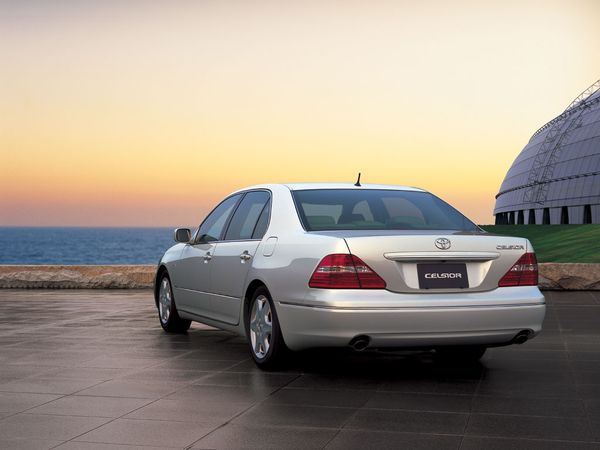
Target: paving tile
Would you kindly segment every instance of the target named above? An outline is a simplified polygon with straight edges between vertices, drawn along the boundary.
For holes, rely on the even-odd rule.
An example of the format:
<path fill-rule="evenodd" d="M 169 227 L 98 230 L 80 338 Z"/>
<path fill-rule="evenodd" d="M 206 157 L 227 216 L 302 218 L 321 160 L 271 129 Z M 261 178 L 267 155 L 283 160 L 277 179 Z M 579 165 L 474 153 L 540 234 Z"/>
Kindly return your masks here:
<path fill-rule="evenodd" d="M 78 441 L 70 441 L 56 447 L 57 450 L 134 450 L 157 449 L 165 450 L 176 449 L 180 450 L 182 447 L 172 447 L 144 445 L 111 444 L 97 443 L 90 443 Z"/>
<path fill-rule="evenodd" d="M 259 404 L 233 420 L 233 423 L 251 426 L 250 425 L 258 423 L 264 426 L 291 426 L 306 427 L 329 428 L 340 428 L 349 420 L 356 411 L 354 408 L 338 408 L 286 405 Z"/>
<path fill-rule="evenodd" d="M 56 368 L 46 366 L 24 365 L 15 365 L 8 363 L 0 363 L 0 379 L 1 383 L 12 381 L 24 378 L 45 375 L 50 376 Z M 3 351 L 0 348 L 0 353 Z"/>
<path fill-rule="evenodd" d="M 273 404 L 283 404 L 292 405 L 315 406 L 338 407 L 358 408 L 364 405 L 373 396 L 373 392 L 365 391 L 333 390 L 327 390 L 321 389 L 315 390 L 286 388 L 278 391 L 266 399 L 264 403 Z"/>
<path fill-rule="evenodd" d="M 135 368 L 145 368 L 154 366 L 160 363 L 161 361 L 154 358 L 146 358 L 140 357 L 136 358 L 128 357 L 123 357 L 111 355 L 102 355 L 95 358 L 85 361 L 80 362 L 79 367 L 104 368 L 116 368 L 114 369 L 124 368 L 128 369 Z"/>
<path fill-rule="evenodd" d="M 430 435 L 426 434 L 373 431 L 345 430 L 344 428 L 325 448 L 327 450 L 347 450 L 354 449 L 361 450 L 371 448 L 396 450 L 397 449 L 428 450 L 455 450 L 459 448 L 462 437 L 458 436 Z"/>
<path fill-rule="evenodd" d="M 167 397 L 169 399 L 177 399 L 181 400 L 192 399 L 196 399 L 201 402 L 203 401 L 210 402 L 249 403 L 260 401 L 268 397 L 277 388 L 267 387 L 249 387 L 227 386 L 215 386 L 192 385 L 183 387 Z"/>
<path fill-rule="evenodd" d="M 479 380 L 448 380 L 444 381 L 430 380 L 413 380 L 409 381 L 383 381 L 377 390 L 383 392 L 419 393 L 456 395 L 465 395 L 470 396 L 475 394 L 479 385 Z"/>
<path fill-rule="evenodd" d="M 581 371 L 576 371 L 574 375 L 576 385 L 577 384 L 600 384 L 600 370 L 583 370 Z"/>
<path fill-rule="evenodd" d="M 592 436 L 587 420 L 578 419 L 545 417 L 541 417 L 510 415 L 476 414 L 471 414 L 466 434 L 472 435 L 513 437 L 537 439 L 583 441 L 590 440 Z"/>
<path fill-rule="evenodd" d="M 594 296 L 591 295 L 589 291 L 574 291 L 567 293 L 570 295 L 558 295 L 552 296 L 552 302 L 553 306 L 559 306 L 559 305 L 571 307 L 574 306 L 587 306 L 596 304 Z"/>
<path fill-rule="evenodd" d="M 33 439 L 0 439 L 0 448 L 4 450 L 45 450 L 54 448 L 63 441 L 56 441 L 44 439 L 39 440 Z"/>
<path fill-rule="evenodd" d="M 62 351 L 45 351 L 27 355 L 14 362 L 16 364 L 27 364 L 44 365 L 64 367 L 70 367 L 77 363 L 83 363 L 98 357 L 99 356 L 98 351 L 84 350 L 64 350 Z"/>
<path fill-rule="evenodd" d="M 336 429 L 284 427 L 270 428 L 259 426 L 247 426 L 235 424 L 229 424 L 216 430 L 196 443 L 192 448 L 197 449 L 288 449 L 314 449 L 323 448 L 337 433 Z"/>
<path fill-rule="evenodd" d="M 115 353 L 114 356 L 121 358 L 148 358 L 160 360 L 168 360 L 184 356 L 188 357 L 193 355 L 195 351 L 191 351 L 185 347 L 180 349 L 176 348 L 146 347 L 140 345 L 138 346 L 131 347 L 126 350 Z"/>
<path fill-rule="evenodd" d="M 585 416 L 585 409 L 582 401 L 575 398 L 537 398 L 533 400 L 529 398 L 515 397 L 483 396 L 478 396 L 473 399 L 472 411 L 479 413 L 506 414 L 515 415 L 540 416 L 559 417 L 581 417 Z"/>
<path fill-rule="evenodd" d="M 573 382 L 561 382 L 545 383 L 541 382 L 537 383 L 532 381 L 526 382 L 521 382 L 517 380 L 501 380 L 503 381 L 483 382 L 481 383 L 477 393 L 482 396 L 517 397 L 533 399 L 542 398 L 564 398 L 568 399 L 573 398 L 577 395 L 577 388 Z"/>
<path fill-rule="evenodd" d="M 162 420 L 189 422 L 196 423 L 196 422 L 221 424 L 231 419 L 244 411 L 250 407 L 253 403 L 194 400 L 188 399 L 182 400 L 164 399 L 160 399 L 127 415 L 126 418 L 137 419 Z"/>
<path fill-rule="evenodd" d="M 540 350 L 528 347 L 526 343 L 520 346 L 515 345 L 490 349 L 486 353 L 486 357 L 496 358 L 498 357 L 516 359 L 523 359 L 529 361 L 534 368 L 537 360 L 565 360 L 569 358 L 566 350 Z"/>
<path fill-rule="evenodd" d="M 59 395 L 43 394 L 20 393 L 4 392 L 0 392 L 0 413 L 15 413 L 23 411 L 51 401 L 61 397 Z"/>
<path fill-rule="evenodd" d="M 62 394 L 66 395 L 74 393 L 95 385 L 99 382 L 94 380 L 65 379 L 45 377 L 37 377 L 35 378 L 25 378 L 5 383 L 0 385 L 0 392 L 42 393 L 49 394 Z"/>
<path fill-rule="evenodd" d="M 600 419 L 600 396 L 597 398 L 586 398 L 582 401 L 588 414 L 593 417 L 599 417 Z"/>
<path fill-rule="evenodd" d="M 581 361 L 600 361 L 600 350 L 598 351 L 569 351 L 568 354 L 570 360 Z M 597 345 L 593 343 L 593 347 L 597 347 Z"/>
<path fill-rule="evenodd" d="M 11 416 L 0 421 L 0 439 L 45 439 L 62 441 L 71 439 L 77 436 L 93 429 L 107 422 L 109 419 L 89 417 L 58 416 L 34 414 L 19 414 Z"/>
<path fill-rule="evenodd" d="M 600 344 L 600 335 L 593 333 L 580 333 L 574 332 L 576 333 L 568 333 L 559 337 L 564 341 L 566 345 L 591 344 Z"/>
<path fill-rule="evenodd" d="M 504 450 L 508 449 L 515 450 L 563 450 L 567 449 L 572 450 L 600 450 L 600 444 L 596 443 L 588 443 L 569 441 L 558 441 L 542 440 L 522 439 L 500 438 L 479 437 L 465 436 L 461 445 L 460 450 L 479 450 L 483 449 L 490 450 Z"/>
<path fill-rule="evenodd" d="M 285 386 L 298 377 L 296 374 L 255 372 L 249 373 L 225 372 L 218 372 L 220 373 L 210 374 L 194 382 L 194 384 L 201 385 L 228 386 L 257 388 L 279 388 Z"/>
<path fill-rule="evenodd" d="M 248 359 L 235 363 L 223 369 L 224 372 L 243 373 L 264 373 L 264 371 L 257 367 L 252 359 L 248 358 Z"/>
<path fill-rule="evenodd" d="M 436 394 L 414 393 L 376 392 L 370 400 L 365 404 L 365 408 L 386 409 L 411 410 L 416 411 L 455 412 L 470 412 L 471 406 L 472 396 L 467 396 Z"/>
<path fill-rule="evenodd" d="M 118 419 L 76 438 L 75 442 L 95 442 L 109 444 L 121 444 L 166 447 L 184 447 L 192 444 L 215 428 L 210 425 L 202 425 L 197 423 L 191 424 L 181 422 L 145 420 Z"/>
<path fill-rule="evenodd" d="M 60 379 L 89 380 L 99 382 L 111 380 L 126 375 L 132 371 L 129 369 L 97 368 L 68 367 L 70 368 L 54 368 L 44 372 L 42 375 L 37 375 L 30 378 L 46 378 L 50 377 Z"/>
<path fill-rule="evenodd" d="M 197 349 L 187 353 L 181 359 L 200 361 L 209 361 L 213 360 L 222 361 L 230 361 L 230 364 L 250 359 L 249 348 L 245 345 L 241 346 L 234 346 L 222 344 L 217 347 L 213 346 L 206 348 Z"/>
<path fill-rule="evenodd" d="M 493 370 L 487 370 L 481 381 L 481 386 L 485 387 L 495 385 L 512 384 L 516 385 L 529 383 L 544 384 L 549 384 L 553 383 L 560 384 L 572 384 L 574 378 L 570 370 L 516 370 L 505 367 L 500 367 Z"/>
<path fill-rule="evenodd" d="M 172 382 L 161 383 L 157 382 L 145 382 L 129 380 L 111 380 L 94 386 L 88 389 L 85 389 L 78 392 L 79 395 L 100 396 L 122 397 L 137 398 L 156 399 L 177 391 L 175 390 L 182 385 L 177 386 Z"/>
<path fill-rule="evenodd" d="M 600 360 L 571 360 L 570 363 L 571 367 L 575 373 L 589 371 L 600 371 Z"/>
<path fill-rule="evenodd" d="M 102 397 L 84 396 L 66 396 L 32 409 L 28 411 L 29 413 L 97 417 L 117 418 L 151 402 L 151 400 L 130 398 Z"/>
<path fill-rule="evenodd" d="M 185 357 L 181 357 L 161 363 L 158 367 L 168 367 L 173 369 L 182 370 L 216 371 L 224 370 L 238 363 L 230 360 L 204 360 Z"/>
<path fill-rule="evenodd" d="M 454 434 L 459 435 L 463 434 L 467 422 L 468 414 L 462 413 L 448 413 L 412 411 L 386 410 L 360 409 L 344 427 L 348 429 L 357 429 L 371 431 L 375 430 L 388 431 L 443 434 Z"/>
<path fill-rule="evenodd" d="M 188 383 L 197 382 L 211 374 L 213 372 L 194 370 L 181 370 L 162 367 L 160 368 L 154 368 L 130 371 L 126 374 L 120 377 L 121 380 L 132 380 L 144 382 L 158 382 L 163 383 L 171 381 Z"/>
<path fill-rule="evenodd" d="M 600 417 L 596 416 L 592 416 L 590 419 L 590 427 L 592 432 L 593 440 L 597 442 L 600 442 Z"/>
<path fill-rule="evenodd" d="M 294 388 L 317 389 L 363 390 L 372 390 L 377 388 L 381 383 L 380 377 L 375 376 L 369 377 L 355 377 L 350 375 L 334 374 L 328 374 L 322 375 L 310 374 L 301 376 L 290 383 L 287 387 Z"/>
<path fill-rule="evenodd" d="M 570 369 L 572 361 L 571 359 L 552 359 L 536 360 L 534 365 L 530 360 L 520 358 L 516 359 L 511 358 L 510 354 L 506 354 L 501 357 L 495 356 L 485 361 L 486 374 L 492 371 L 500 370 L 519 371 L 550 372 L 548 371 L 568 372 Z"/>

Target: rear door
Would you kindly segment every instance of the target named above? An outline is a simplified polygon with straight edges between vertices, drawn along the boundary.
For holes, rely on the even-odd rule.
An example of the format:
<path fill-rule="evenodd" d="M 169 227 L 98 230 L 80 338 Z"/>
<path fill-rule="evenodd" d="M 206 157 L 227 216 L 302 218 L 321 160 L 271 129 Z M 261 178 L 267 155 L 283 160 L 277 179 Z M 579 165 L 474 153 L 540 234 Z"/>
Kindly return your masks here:
<path fill-rule="evenodd" d="M 266 230 L 270 213 L 270 193 L 266 191 L 251 191 L 246 193 L 236 210 L 229 224 L 224 237 L 215 249 L 211 265 L 211 318 L 231 324 L 238 324 L 240 317 L 241 301 L 244 295 L 244 288 L 248 271 L 252 264 L 252 260 Z"/>

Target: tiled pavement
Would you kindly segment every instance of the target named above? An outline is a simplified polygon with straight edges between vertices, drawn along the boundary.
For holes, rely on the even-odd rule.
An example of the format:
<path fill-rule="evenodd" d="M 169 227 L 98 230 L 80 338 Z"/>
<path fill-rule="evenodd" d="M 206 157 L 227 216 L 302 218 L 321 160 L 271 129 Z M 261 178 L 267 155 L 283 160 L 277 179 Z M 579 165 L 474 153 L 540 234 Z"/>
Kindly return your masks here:
<path fill-rule="evenodd" d="M 428 354 L 394 355 L 355 354 L 341 350 L 300 353 L 286 372 L 263 373 L 252 364 L 243 340 L 229 333 L 194 324 L 187 335 L 166 335 L 159 327 L 150 291 L 0 291 L 0 449 L 38 449 L 233 448 L 316 448 L 339 449 L 393 448 L 440 449 L 600 449 L 600 294 L 589 292 L 562 293 L 546 292 L 549 307 L 543 335 L 524 345 L 489 350 L 481 363 L 470 367 L 439 365 Z"/>

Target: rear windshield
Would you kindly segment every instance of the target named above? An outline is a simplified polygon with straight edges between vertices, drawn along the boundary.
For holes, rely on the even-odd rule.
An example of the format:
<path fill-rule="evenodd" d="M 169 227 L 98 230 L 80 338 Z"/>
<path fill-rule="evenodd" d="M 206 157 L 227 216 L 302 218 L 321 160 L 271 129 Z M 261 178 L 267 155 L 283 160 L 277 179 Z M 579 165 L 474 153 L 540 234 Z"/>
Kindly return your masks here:
<path fill-rule="evenodd" d="M 292 192 L 302 223 L 307 231 L 344 230 L 448 230 L 475 231 L 479 228 L 472 222 L 448 204 L 430 193 L 415 191 L 356 189 L 327 189 L 323 190 L 301 190 Z"/>

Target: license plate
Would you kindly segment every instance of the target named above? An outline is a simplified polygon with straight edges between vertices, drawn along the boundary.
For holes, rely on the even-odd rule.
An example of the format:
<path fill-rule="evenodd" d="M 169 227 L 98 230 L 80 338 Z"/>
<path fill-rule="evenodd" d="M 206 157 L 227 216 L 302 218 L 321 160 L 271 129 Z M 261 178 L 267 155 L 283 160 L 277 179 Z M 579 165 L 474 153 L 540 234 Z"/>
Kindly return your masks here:
<path fill-rule="evenodd" d="M 466 267 L 465 263 L 451 264 L 417 264 L 417 269 L 420 289 L 441 289 L 464 288 L 468 288 L 468 279 Z"/>

